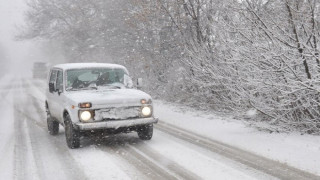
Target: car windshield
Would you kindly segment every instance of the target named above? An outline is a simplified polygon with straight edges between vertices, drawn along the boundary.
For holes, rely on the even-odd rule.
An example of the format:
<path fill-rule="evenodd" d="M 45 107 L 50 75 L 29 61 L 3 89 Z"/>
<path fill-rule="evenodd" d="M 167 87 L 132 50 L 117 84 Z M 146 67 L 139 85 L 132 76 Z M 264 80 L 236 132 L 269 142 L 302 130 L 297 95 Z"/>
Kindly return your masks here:
<path fill-rule="evenodd" d="M 124 86 L 124 75 L 125 73 L 123 69 L 105 68 L 92 68 L 88 69 L 77 69 L 67 70 L 66 77 L 66 89 L 67 91 L 72 90 L 79 90 L 94 89 L 98 89 L 98 87 L 117 88 L 125 87 Z"/>

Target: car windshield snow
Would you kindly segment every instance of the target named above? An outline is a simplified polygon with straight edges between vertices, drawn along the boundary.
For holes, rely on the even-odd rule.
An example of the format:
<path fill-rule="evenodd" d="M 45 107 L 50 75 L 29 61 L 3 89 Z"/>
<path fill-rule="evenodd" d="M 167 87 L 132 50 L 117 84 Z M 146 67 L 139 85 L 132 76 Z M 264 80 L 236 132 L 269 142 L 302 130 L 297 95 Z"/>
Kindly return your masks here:
<path fill-rule="evenodd" d="M 67 91 L 74 90 L 79 90 L 96 89 L 99 87 L 115 88 L 119 88 L 124 87 L 124 74 L 125 74 L 124 70 L 120 69 L 102 68 L 92 68 L 88 69 L 77 69 L 67 70 L 66 77 L 67 81 L 66 82 L 66 89 Z"/>

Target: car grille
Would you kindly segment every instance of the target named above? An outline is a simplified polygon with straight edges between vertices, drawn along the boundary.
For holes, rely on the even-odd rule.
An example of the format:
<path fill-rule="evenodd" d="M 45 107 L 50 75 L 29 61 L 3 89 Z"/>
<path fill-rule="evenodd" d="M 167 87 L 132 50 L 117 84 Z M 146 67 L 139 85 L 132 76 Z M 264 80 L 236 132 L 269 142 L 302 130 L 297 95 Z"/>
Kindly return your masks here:
<path fill-rule="evenodd" d="M 140 109 L 140 107 L 123 107 L 119 108 L 111 108 L 96 110 L 95 113 L 95 118 L 93 118 L 97 121 L 108 120 L 113 120 L 126 119 L 135 118 L 139 117 Z"/>

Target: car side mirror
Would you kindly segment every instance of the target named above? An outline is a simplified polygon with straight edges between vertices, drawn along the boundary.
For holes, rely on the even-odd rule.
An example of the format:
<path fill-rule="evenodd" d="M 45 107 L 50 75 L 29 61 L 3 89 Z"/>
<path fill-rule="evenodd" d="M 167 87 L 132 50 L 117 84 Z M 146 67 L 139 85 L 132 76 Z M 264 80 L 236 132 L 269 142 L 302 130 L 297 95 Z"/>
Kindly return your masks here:
<path fill-rule="evenodd" d="M 142 78 L 138 78 L 137 81 L 137 88 L 140 89 L 142 88 L 143 84 L 143 79 Z"/>
<path fill-rule="evenodd" d="M 54 84 L 55 83 L 50 82 L 49 85 L 49 92 L 52 93 L 55 91 Z"/>

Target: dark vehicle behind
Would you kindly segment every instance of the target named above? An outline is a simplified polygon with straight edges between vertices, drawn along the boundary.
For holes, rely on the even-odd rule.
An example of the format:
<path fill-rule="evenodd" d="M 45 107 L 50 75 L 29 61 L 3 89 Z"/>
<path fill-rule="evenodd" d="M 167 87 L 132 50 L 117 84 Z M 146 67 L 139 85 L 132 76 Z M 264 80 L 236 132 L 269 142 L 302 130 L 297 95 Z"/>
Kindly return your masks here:
<path fill-rule="evenodd" d="M 35 62 L 33 65 L 33 78 L 38 79 L 45 79 L 47 76 L 47 64 L 43 62 Z"/>

